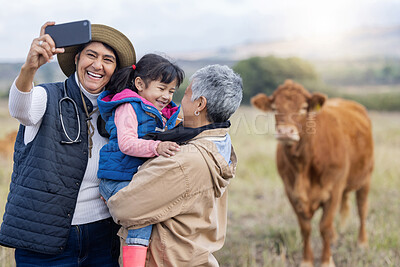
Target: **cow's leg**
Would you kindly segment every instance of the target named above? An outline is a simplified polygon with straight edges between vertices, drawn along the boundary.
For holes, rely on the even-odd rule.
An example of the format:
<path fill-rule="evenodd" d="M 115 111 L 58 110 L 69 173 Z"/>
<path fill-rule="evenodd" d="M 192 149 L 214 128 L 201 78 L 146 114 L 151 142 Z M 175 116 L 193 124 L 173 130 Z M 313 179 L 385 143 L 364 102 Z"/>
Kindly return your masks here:
<path fill-rule="evenodd" d="M 333 191 L 331 195 L 331 199 L 323 205 L 323 214 L 320 223 L 320 230 L 323 241 L 323 247 L 322 251 L 321 262 L 322 262 L 321 267 L 334 267 L 335 265 L 332 259 L 330 246 L 333 241 L 336 237 L 336 232 L 333 225 L 334 217 L 337 211 L 342 196 L 342 192 L 338 192 L 339 190 Z"/>
<path fill-rule="evenodd" d="M 311 246 L 311 221 L 312 220 L 303 218 L 298 215 L 298 219 L 302 237 L 303 241 L 303 258 L 300 267 L 313 267 L 313 254 Z"/>
<path fill-rule="evenodd" d="M 356 197 L 358 210 L 360 221 L 360 227 L 358 241 L 359 246 L 364 248 L 368 247 L 368 239 L 366 229 L 366 219 L 368 208 L 368 201 L 367 199 L 370 185 L 369 182 L 366 184 L 358 190 L 356 192 Z"/>
<path fill-rule="evenodd" d="M 346 228 L 347 220 L 349 215 L 350 209 L 350 204 L 349 191 L 344 191 L 342 195 L 342 198 L 340 208 L 340 222 L 339 226 L 341 231 L 342 231 Z"/>

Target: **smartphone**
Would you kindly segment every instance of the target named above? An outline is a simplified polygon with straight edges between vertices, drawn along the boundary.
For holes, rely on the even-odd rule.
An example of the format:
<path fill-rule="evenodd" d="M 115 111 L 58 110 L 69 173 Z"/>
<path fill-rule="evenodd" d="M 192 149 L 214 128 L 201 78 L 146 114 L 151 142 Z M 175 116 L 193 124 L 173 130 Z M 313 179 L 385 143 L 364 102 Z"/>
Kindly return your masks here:
<path fill-rule="evenodd" d="M 61 47 L 65 47 L 83 44 L 87 43 L 91 41 L 91 25 L 90 21 L 86 20 L 77 21 L 66 23 L 47 26 L 45 29 L 45 33 L 50 35 L 54 41 L 57 48 Z"/>

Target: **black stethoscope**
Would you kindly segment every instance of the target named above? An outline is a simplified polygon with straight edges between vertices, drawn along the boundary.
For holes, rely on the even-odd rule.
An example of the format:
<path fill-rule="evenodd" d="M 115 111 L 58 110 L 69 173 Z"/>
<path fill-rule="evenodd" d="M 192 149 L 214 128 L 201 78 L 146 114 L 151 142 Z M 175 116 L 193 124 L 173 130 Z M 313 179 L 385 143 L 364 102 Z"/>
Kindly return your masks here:
<path fill-rule="evenodd" d="M 67 81 L 65 81 L 63 87 L 64 91 L 64 95 L 59 101 L 59 112 L 61 124 L 64 132 L 64 134 L 68 140 L 69 141 L 61 140 L 60 143 L 63 144 L 72 144 L 79 143 L 83 140 L 79 139 L 81 134 L 81 127 L 79 113 L 78 108 L 76 103 L 73 99 L 68 96 L 67 91 Z M 72 104 L 74 108 L 77 120 L 78 128 L 77 134 L 75 139 L 72 139 L 67 133 L 63 119 L 62 110 L 62 103 L 68 102 Z M 106 131 L 105 127 L 105 123 L 101 116 L 98 116 L 97 121 L 97 130 L 100 136 L 101 136 L 105 138 L 109 138 L 110 136 L 108 132 Z M 90 117 L 85 120 L 91 120 L 91 117 Z"/>
<path fill-rule="evenodd" d="M 71 98 L 67 95 L 67 81 L 65 81 L 63 87 L 64 91 L 64 95 L 59 101 L 59 112 L 61 124 L 65 135 L 68 140 L 68 141 L 61 140 L 60 143 L 63 144 L 70 144 L 79 143 L 81 142 L 80 137 L 81 128 L 79 114 L 78 108 L 76 102 Z M 78 129 L 75 140 L 74 138 L 73 140 L 68 134 L 65 127 L 63 119 L 62 110 L 62 102 L 66 103 L 68 102 L 72 104 L 75 110 L 76 117 L 77 119 Z"/>

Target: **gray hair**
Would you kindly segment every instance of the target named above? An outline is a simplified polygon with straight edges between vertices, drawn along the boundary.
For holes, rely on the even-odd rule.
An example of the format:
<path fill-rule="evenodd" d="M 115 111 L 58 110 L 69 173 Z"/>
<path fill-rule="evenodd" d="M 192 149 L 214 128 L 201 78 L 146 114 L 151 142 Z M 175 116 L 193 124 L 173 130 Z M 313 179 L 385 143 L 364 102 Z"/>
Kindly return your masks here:
<path fill-rule="evenodd" d="M 194 101 L 203 95 L 207 100 L 207 117 L 212 122 L 226 122 L 230 117 L 238 108 L 241 102 L 243 94 L 242 78 L 227 66 L 215 65 L 210 65 L 208 66 L 204 67 L 197 71 L 191 76 L 190 81 L 192 84 L 192 96 L 191 100 Z"/>

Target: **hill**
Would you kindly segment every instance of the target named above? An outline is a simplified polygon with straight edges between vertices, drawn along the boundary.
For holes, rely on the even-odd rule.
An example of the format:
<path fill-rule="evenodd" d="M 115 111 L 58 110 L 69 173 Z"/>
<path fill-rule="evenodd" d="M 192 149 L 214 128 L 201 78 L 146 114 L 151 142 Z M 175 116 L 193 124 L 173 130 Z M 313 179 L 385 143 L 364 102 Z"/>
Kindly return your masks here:
<path fill-rule="evenodd" d="M 10 87 L 14 80 L 17 76 L 23 63 L 0 63 L 0 96 L 7 94 Z M 57 81 L 61 81 L 65 79 L 65 75 L 64 75 L 59 67 L 57 62 L 51 62 L 51 63 L 43 65 L 38 71 L 35 77 L 35 84 L 38 84 L 48 82 Z"/>
<path fill-rule="evenodd" d="M 265 56 L 272 55 L 280 57 L 289 57 L 294 56 L 304 58 L 310 60 L 326 60 L 353 59 L 369 57 L 400 57 L 400 26 L 394 27 L 384 27 L 364 28 L 345 33 L 341 35 L 331 36 L 300 38 L 295 38 L 288 40 L 280 40 L 264 42 L 250 43 L 213 50 L 201 51 L 194 51 L 190 53 L 179 53 L 172 55 L 176 58 L 191 60 L 196 60 L 209 58 L 219 59 L 240 60 L 255 56 Z"/>
<path fill-rule="evenodd" d="M 264 42 L 250 43 L 245 43 L 241 45 L 224 47 L 219 49 L 200 51 L 195 51 L 188 53 L 172 53 L 167 56 L 176 59 L 177 64 L 183 68 L 188 78 L 195 70 L 210 64 L 224 64 L 232 67 L 237 61 L 249 58 L 255 56 L 266 56 L 273 55 L 277 57 L 300 57 L 309 61 L 315 65 L 317 70 L 324 79 L 326 76 L 329 85 L 333 81 L 338 80 L 337 74 L 332 75 L 333 71 L 338 72 L 338 69 L 351 65 L 360 65 L 362 69 L 368 68 L 377 64 L 378 60 L 382 66 L 382 58 L 388 58 L 397 61 L 400 57 L 400 26 L 395 27 L 365 28 L 343 34 L 339 36 L 327 36 L 323 38 L 312 37 L 308 38 L 296 38 L 289 40 L 280 40 Z M 11 84 L 17 75 L 22 63 L 0 63 L 0 95 L 6 94 Z M 54 81 L 62 81 L 65 77 L 58 66 L 57 61 L 43 66 L 37 73 L 35 83 L 40 83 Z"/>

